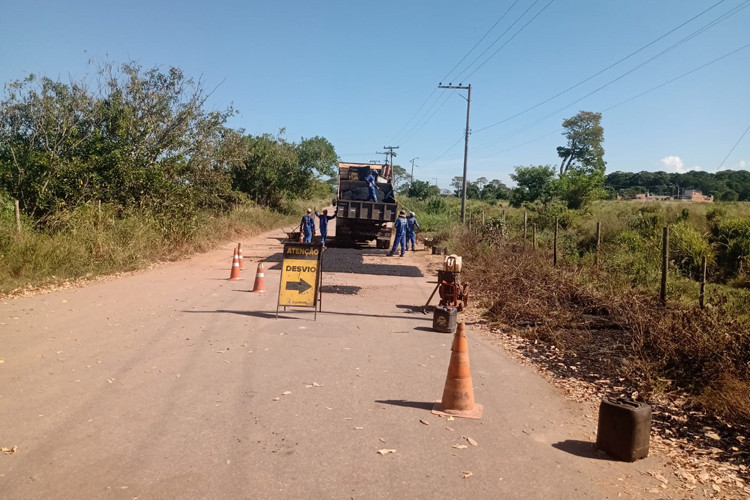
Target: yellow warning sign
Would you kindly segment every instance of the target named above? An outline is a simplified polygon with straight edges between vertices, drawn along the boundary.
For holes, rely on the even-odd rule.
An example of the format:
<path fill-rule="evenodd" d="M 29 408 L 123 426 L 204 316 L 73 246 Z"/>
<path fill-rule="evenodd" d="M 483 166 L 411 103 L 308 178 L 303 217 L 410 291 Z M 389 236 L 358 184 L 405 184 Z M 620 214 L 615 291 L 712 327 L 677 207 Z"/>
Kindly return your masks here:
<path fill-rule="evenodd" d="M 322 247 L 318 245 L 299 243 L 286 243 L 284 248 L 278 306 L 299 306 L 316 307 L 317 301 L 320 266 Z"/>

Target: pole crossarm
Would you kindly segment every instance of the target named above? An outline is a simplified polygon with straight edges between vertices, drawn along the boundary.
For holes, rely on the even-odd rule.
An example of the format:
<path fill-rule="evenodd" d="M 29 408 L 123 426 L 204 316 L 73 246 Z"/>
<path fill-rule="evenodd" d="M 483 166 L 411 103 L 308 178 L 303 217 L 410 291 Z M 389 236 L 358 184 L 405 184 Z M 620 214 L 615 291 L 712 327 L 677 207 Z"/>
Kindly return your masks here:
<path fill-rule="evenodd" d="M 400 146 L 384 146 L 383 149 L 388 150 L 385 154 L 390 156 L 390 162 L 391 168 L 393 165 L 393 158 L 397 156 L 397 154 L 392 150 L 400 148 L 398 147 Z M 380 154 L 384 154 L 382 153 L 377 153 Z"/>

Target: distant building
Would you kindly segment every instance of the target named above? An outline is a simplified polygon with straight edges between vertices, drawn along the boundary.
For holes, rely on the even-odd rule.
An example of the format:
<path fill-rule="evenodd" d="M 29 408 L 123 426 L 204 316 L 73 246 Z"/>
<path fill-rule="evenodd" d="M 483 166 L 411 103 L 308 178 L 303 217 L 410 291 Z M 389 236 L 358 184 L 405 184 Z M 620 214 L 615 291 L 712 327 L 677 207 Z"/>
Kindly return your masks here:
<path fill-rule="evenodd" d="M 700 191 L 691 189 L 684 190 L 682 196 L 678 199 L 681 201 L 701 202 L 708 203 L 713 203 L 714 199 L 713 195 L 709 196 L 703 195 Z"/>
<path fill-rule="evenodd" d="M 682 201 L 712 203 L 715 197 L 703 195 L 700 191 L 691 189 L 685 189 L 678 198 L 666 195 L 653 195 L 648 192 L 636 194 L 632 200 L 635 201 L 647 202 L 651 201 L 656 202 L 671 201 L 673 200 Z"/>
<path fill-rule="evenodd" d="M 633 201 L 644 201 L 642 202 L 651 201 L 671 201 L 673 197 L 662 195 L 651 195 L 649 192 L 644 193 L 636 194 Z"/>

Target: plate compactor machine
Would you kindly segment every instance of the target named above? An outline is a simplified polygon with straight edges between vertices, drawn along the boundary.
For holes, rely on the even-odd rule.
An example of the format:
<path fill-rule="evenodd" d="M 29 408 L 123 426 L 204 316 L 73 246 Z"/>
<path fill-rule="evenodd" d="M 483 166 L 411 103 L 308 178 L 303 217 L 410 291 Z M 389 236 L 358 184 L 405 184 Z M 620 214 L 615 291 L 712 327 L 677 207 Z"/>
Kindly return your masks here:
<path fill-rule="evenodd" d="M 437 285 L 423 308 L 425 315 L 428 306 L 437 291 L 439 293 L 440 301 L 433 314 L 433 329 L 440 332 L 455 333 L 457 325 L 457 313 L 467 307 L 469 283 L 461 283 L 460 276 L 462 264 L 462 257 L 454 255 L 450 255 L 445 258 L 442 270 L 438 271 Z"/>

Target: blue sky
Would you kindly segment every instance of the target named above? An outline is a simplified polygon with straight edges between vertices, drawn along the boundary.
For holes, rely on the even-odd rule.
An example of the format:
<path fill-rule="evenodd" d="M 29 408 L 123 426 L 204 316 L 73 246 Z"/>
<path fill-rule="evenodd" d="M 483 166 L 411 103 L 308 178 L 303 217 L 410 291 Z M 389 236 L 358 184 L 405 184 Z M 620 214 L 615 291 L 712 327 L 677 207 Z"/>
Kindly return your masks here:
<path fill-rule="evenodd" d="M 287 140 L 321 136 L 330 140 L 343 161 L 364 162 L 383 159 L 383 146 L 398 146 L 396 162 L 409 170 L 415 157 L 414 177 L 448 187 L 452 177 L 462 175 L 467 91 L 437 89 L 438 83 L 472 84 L 468 179 L 484 177 L 509 183 L 515 165 L 560 164 L 555 148 L 565 144 L 561 123 L 581 110 L 602 112 L 607 171 L 666 171 L 750 169 L 750 125 L 750 0 L 488 0 L 459 2 L 442 0 L 321 1 L 212 1 L 22 1 L 0 0 L 0 81 L 6 83 L 32 73 L 66 81 L 93 78 L 98 64 L 136 61 L 146 68 L 175 66 L 215 91 L 208 104 L 220 110 L 231 104 L 241 112 L 230 124 L 251 134 L 276 133 L 284 127 Z"/>

